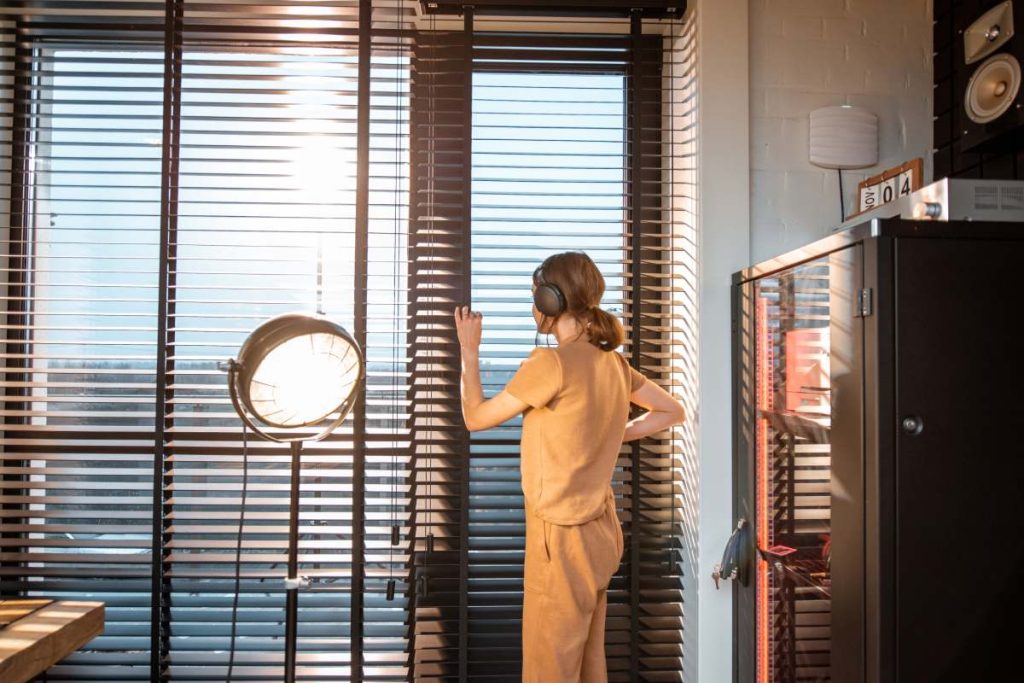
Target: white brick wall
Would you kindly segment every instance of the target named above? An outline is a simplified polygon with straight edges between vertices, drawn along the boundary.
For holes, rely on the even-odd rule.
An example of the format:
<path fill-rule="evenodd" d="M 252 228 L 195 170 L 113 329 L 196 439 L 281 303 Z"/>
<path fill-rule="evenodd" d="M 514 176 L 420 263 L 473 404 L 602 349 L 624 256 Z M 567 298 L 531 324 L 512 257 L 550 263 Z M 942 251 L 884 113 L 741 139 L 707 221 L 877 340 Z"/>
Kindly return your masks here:
<path fill-rule="evenodd" d="M 751 258 L 755 262 L 781 253 L 828 234 L 840 216 L 837 172 L 818 168 L 808 162 L 808 115 L 811 110 L 827 105 L 848 104 L 865 106 L 880 117 L 879 164 L 876 168 L 843 172 L 847 212 L 851 213 L 857 181 L 918 156 L 926 159 L 925 179 L 930 178 L 930 155 L 932 135 L 932 0 L 749 0 L 750 57 L 751 177 Z"/>

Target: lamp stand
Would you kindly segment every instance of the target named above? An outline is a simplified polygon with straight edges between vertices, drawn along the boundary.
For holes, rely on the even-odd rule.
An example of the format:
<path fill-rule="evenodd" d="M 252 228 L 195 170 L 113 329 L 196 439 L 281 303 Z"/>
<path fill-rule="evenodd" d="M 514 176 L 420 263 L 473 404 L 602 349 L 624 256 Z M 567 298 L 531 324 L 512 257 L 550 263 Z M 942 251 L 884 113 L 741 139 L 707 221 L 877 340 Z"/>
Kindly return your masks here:
<path fill-rule="evenodd" d="M 285 581 L 286 593 L 285 636 L 285 683 L 294 683 L 296 675 L 297 613 L 298 591 L 302 582 L 298 575 L 298 564 L 300 485 L 301 441 L 290 441 L 291 464 L 287 576 Z"/>

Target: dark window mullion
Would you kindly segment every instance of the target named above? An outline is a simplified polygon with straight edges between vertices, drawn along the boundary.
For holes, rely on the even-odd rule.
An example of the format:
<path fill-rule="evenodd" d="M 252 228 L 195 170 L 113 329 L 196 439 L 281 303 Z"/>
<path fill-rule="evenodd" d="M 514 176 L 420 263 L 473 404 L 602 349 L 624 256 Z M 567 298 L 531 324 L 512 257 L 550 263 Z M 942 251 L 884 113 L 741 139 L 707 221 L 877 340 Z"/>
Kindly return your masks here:
<path fill-rule="evenodd" d="M 472 237 L 473 91 L 473 49 L 474 15 L 473 6 L 465 6 L 464 11 L 463 36 L 464 43 L 463 66 L 463 122 L 462 157 L 463 178 L 462 235 L 463 239 L 462 260 L 463 277 L 461 281 L 461 300 L 458 304 L 470 304 L 472 297 Z M 459 682 L 468 681 L 469 637 L 469 555 L 470 465 L 471 445 L 468 431 L 462 429 L 459 434 L 465 438 L 460 464 L 461 472 L 460 562 L 459 611 Z"/>
<path fill-rule="evenodd" d="M 34 245 L 32 222 L 28 217 L 31 209 L 30 148 L 33 143 L 35 100 L 37 94 L 34 71 L 38 62 L 29 38 L 18 23 L 15 30 L 16 42 L 14 58 L 15 70 L 13 86 L 12 136 L 9 241 L 7 294 L 9 298 L 5 312 L 9 321 L 23 329 L 7 331 L 5 346 L 8 353 L 24 355 L 22 359 L 12 358 L 6 361 L 9 370 L 18 370 L 6 373 L 7 381 L 30 381 L 31 319 L 31 262 Z M 5 389 L 5 408 L 21 411 L 26 410 L 30 402 L 10 400 L 29 396 L 30 389 L 10 386 Z M 2 518 L 0 527 L 25 523 L 25 518 Z M 11 532 L 4 529 L 0 538 L 26 538 L 26 532 Z M 26 475 L 4 473 L 3 481 L 26 481 Z M 5 416 L 4 425 L 25 423 L 29 418 Z M 1 509 L 27 509 L 26 503 L 5 503 Z M 4 598 L 20 594 L 21 590 L 4 588 L 0 593 Z M 28 460 L 18 460 L 11 464 L 18 468 L 28 467 Z M 18 561 L 1 561 L 0 567 L 21 565 Z M 12 495 L 25 496 L 26 490 L 13 490 Z"/>
<path fill-rule="evenodd" d="M 641 169 L 642 130 L 640 124 L 640 69 L 639 58 L 642 36 L 642 19 L 639 11 L 634 10 L 631 15 L 629 76 L 627 80 L 627 128 L 629 137 L 627 163 L 630 198 L 628 222 L 631 234 L 630 269 L 631 294 L 630 309 L 630 349 L 633 368 L 642 368 L 641 344 L 642 264 L 640 257 L 642 246 L 642 196 L 640 179 Z M 639 663 L 640 597 L 640 534 L 638 529 L 641 519 L 639 514 L 640 498 L 641 438 L 631 442 L 631 486 L 629 542 L 630 618 L 630 681 L 638 680 Z"/>
<path fill-rule="evenodd" d="M 354 299 L 354 337 L 360 349 L 367 351 L 367 301 L 369 248 L 368 242 L 369 193 L 370 97 L 371 56 L 370 29 L 372 21 L 372 0 L 359 0 L 358 80 L 357 89 L 357 174 L 356 189 Z M 353 409 L 353 472 L 351 620 L 351 682 L 362 682 L 363 670 L 365 547 L 365 477 L 367 390 L 368 381 L 363 383 Z"/>
<path fill-rule="evenodd" d="M 182 69 L 182 38 L 183 0 L 167 0 L 165 19 L 162 154 L 161 164 L 158 302 L 157 318 L 155 415 L 154 426 L 152 537 L 151 647 L 150 658 L 151 680 L 163 680 L 163 665 L 169 650 L 170 612 L 168 599 L 171 585 L 165 580 L 168 559 L 165 542 L 170 505 L 164 501 L 172 486 L 166 453 L 168 431 L 173 427 L 168 416 L 172 411 L 173 392 L 168 386 L 168 375 L 173 372 L 174 316 L 175 264 L 176 260 L 180 142 Z"/>
<path fill-rule="evenodd" d="M 454 302 L 467 296 L 470 264 L 470 226 L 466 218 L 465 198 L 453 194 L 463 188 L 472 167 L 466 166 L 463 144 L 473 131 L 464 119 L 463 85 L 465 44 L 463 31 L 419 31 L 411 69 L 411 117 L 409 275 L 410 432 L 414 553 L 410 571 L 410 678 L 454 678 L 459 675 L 460 634 L 468 627 L 462 605 L 468 605 L 466 591 L 468 511 L 463 502 L 468 495 L 469 434 L 462 421 L 460 398 L 460 349 L 452 317 Z"/>

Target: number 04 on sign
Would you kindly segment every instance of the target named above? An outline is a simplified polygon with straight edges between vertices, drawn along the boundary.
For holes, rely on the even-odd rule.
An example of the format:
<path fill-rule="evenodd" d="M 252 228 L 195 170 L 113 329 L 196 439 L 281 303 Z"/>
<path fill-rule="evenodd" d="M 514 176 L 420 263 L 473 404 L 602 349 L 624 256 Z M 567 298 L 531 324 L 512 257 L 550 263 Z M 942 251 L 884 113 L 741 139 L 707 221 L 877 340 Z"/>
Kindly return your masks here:
<path fill-rule="evenodd" d="M 858 186 L 858 210 L 856 215 L 885 204 L 920 189 L 923 183 L 923 161 L 920 157 L 861 181 Z"/>

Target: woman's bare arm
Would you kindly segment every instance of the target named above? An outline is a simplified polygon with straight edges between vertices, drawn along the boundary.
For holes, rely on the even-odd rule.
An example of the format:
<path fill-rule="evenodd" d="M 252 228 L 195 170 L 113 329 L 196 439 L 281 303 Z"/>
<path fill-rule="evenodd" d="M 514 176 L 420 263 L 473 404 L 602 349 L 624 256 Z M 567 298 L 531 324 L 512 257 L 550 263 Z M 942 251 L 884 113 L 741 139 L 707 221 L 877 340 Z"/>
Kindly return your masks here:
<path fill-rule="evenodd" d="M 482 322 L 482 314 L 470 311 L 467 306 L 457 307 L 454 313 L 461 349 L 461 384 L 462 410 L 465 423 L 469 431 L 479 431 L 499 425 L 526 410 L 530 405 L 503 390 L 490 399 L 484 399 L 480 377 L 479 362 L 479 350 Z"/>
<path fill-rule="evenodd" d="M 655 382 L 648 379 L 630 397 L 631 401 L 648 411 L 627 423 L 623 442 L 627 442 L 653 434 L 683 422 L 686 418 L 685 410 L 679 402 Z"/>

